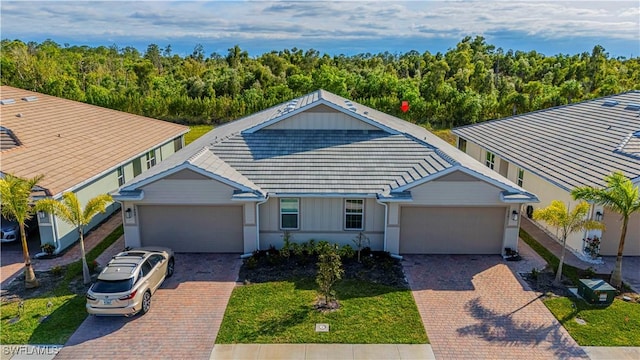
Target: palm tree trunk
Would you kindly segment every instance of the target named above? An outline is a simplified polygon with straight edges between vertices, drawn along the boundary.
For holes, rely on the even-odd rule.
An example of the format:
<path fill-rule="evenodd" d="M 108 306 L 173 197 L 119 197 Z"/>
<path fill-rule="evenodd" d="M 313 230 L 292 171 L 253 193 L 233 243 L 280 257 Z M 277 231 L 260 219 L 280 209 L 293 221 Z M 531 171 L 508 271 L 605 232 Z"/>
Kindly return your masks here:
<path fill-rule="evenodd" d="M 623 224 L 621 232 L 621 237 L 619 243 L 616 261 L 615 267 L 610 280 L 612 285 L 617 288 L 621 288 L 622 284 L 622 263 L 624 247 L 629 217 L 625 216 L 623 220 Z"/>
<path fill-rule="evenodd" d="M 554 282 L 558 285 L 561 284 L 562 270 L 565 257 L 566 247 L 566 236 L 563 237 L 561 255 L 556 275 Z"/>
<path fill-rule="evenodd" d="M 80 239 L 81 255 L 82 259 L 83 277 L 83 281 L 85 285 L 91 283 L 91 277 L 86 259 L 85 249 L 84 244 L 83 237 L 83 233 L 81 228 L 79 228 Z"/>
<path fill-rule="evenodd" d="M 19 221 L 20 232 L 21 236 L 21 240 L 23 251 L 23 255 L 25 266 L 25 288 L 29 289 L 30 288 L 34 288 L 39 286 L 39 283 L 35 276 L 35 273 L 31 265 L 30 256 L 27 244 L 25 231 L 24 230 L 24 223 Z"/>

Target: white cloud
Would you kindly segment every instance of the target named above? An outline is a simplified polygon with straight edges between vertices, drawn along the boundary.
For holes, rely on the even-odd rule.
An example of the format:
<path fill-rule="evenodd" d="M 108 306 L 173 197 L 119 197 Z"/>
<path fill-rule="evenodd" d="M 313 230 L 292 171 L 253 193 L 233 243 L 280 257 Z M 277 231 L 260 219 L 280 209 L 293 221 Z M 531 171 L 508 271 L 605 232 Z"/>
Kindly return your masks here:
<path fill-rule="evenodd" d="M 249 1 L 188 2 L 184 1 L 146 1 L 140 2 L 118 1 L 54 1 L 1 1 L 2 37 L 18 38 L 47 37 L 54 39 L 107 39 L 117 38 L 153 41 L 192 37 L 207 40 L 261 40 L 286 39 L 307 42 L 311 40 L 341 40 L 411 38 L 421 39 L 446 38 L 459 40 L 462 36 L 480 34 L 489 39 L 510 33 L 535 35 L 547 39 L 570 39 L 574 37 L 589 37 L 625 41 L 636 45 L 640 26 L 638 1 L 566 1 L 562 2 L 540 1 L 517 2 L 493 0 L 489 1 L 412 1 L 406 2 L 370 1 L 346 1 L 342 2 L 308 1 Z"/>

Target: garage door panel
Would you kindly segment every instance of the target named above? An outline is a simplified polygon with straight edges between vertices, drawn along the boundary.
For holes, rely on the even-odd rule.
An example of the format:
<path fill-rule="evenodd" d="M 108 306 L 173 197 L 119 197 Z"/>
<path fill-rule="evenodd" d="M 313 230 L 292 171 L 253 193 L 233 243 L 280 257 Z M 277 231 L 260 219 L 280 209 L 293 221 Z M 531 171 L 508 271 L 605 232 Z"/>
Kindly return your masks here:
<path fill-rule="evenodd" d="M 400 252 L 407 254 L 500 254 L 502 249 L 506 208 L 502 207 L 486 207 L 482 208 L 464 207 L 401 207 L 400 234 Z"/>
<path fill-rule="evenodd" d="M 205 252 L 234 253 L 243 251 L 243 215 L 242 206 L 158 206 L 138 206 L 138 215 L 140 223 L 141 239 L 142 246 L 164 246 L 172 248 L 175 252 Z"/>

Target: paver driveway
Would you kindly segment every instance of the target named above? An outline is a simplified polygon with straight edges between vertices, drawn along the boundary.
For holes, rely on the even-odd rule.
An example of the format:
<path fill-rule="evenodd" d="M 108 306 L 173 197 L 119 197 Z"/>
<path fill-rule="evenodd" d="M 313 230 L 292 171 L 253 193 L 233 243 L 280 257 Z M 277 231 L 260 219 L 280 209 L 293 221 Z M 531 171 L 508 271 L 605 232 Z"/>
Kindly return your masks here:
<path fill-rule="evenodd" d="M 499 256 L 427 255 L 406 255 L 403 265 L 435 355 L 439 359 L 516 359 L 589 358 L 541 302 L 535 292 L 526 290 Z"/>
<path fill-rule="evenodd" d="M 239 255 L 227 254 L 176 254 L 175 275 L 166 281 L 153 297 L 151 311 L 145 315 L 131 318 L 89 316 L 72 336 L 55 359 L 209 359 L 229 298 L 234 287 L 241 261 Z"/>

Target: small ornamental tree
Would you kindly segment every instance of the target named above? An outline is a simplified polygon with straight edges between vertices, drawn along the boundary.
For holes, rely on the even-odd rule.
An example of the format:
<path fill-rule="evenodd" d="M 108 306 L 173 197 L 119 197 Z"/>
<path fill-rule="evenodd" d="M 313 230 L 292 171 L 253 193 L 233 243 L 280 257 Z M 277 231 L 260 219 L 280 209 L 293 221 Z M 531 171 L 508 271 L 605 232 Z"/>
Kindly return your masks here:
<path fill-rule="evenodd" d="M 578 203 L 572 211 L 568 209 L 564 202 L 554 199 L 548 207 L 541 209 L 536 209 L 533 214 L 533 219 L 537 220 L 541 220 L 554 227 L 560 230 L 562 243 L 562 250 L 555 279 L 555 284 L 560 284 L 566 249 L 566 241 L 569 234 L 586 229 L 602 229 L 602 224 L 598 222 L 586 219 L 587 214 L 590 206 L 585 202 Z"/>
<path fill-rule="evenodd" d="M 357 250 L 357 258 L 358 262 L 361 262 L 361 252 L 364 247 L 369 246 L 370 242 L 369 238 L 362 232 L 359 232 L 357 236 L 352 240 Z"/>
<path fill-rule="evenodd" d="M 319 244 L 318 249 L 318 257 L 316 283 L 318 284 L 320 293 L 324 298 L 325 302 L 325 306 L 329 307 L 329 303 L 336 296 L 333 288 L 336 282 L 341 279 L 344 272 L 338 250 L 336 246 L 325 242 Z"/>
<path fill-rule="evenodd" d="M 84 227 L 89 224 L 93 217 L 99 213 L 105 213 L 106 207 L 112 200 L 111 196 L 106 194 L 99 195 L 89 200 L 83 208 L 75 193 L 70 192 L 62 193 L 62 198 L 60 201 L 49 198 L 41 200 L 36 205 L 37 209 L 54 214 L 63 221 L 75 227 L 78 233 L 81 251 L 81 256 L 83 272 L 83 280 L 85 285 L 91 283 L 91 278 L 86 258 L 84 243 Z"/>

